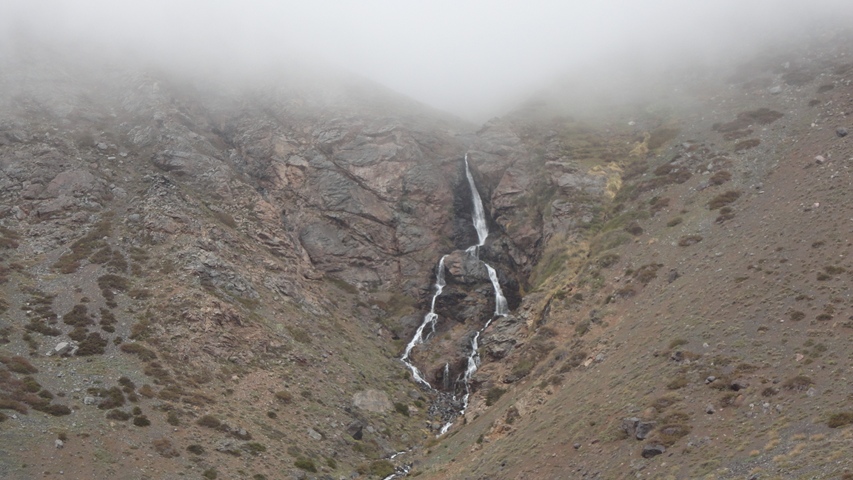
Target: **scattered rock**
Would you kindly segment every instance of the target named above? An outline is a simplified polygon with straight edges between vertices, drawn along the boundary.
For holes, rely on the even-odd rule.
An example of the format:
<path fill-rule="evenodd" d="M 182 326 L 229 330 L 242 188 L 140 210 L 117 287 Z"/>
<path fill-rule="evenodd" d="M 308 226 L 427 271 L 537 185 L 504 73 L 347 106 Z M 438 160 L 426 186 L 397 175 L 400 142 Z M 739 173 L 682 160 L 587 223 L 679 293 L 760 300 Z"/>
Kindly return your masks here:
<path fill-rule="evenodd" d="M 680 277 L 680 275 L 678 271 L 674 269 L 673 269 L 668 273 L 667 278 L 668 283 L 672 283 L 673 282 Z"/>
<path fill-rule="evenodd" d="M 621 425 L 621 429 L 625 432 L 628 437 L 635 437 L 636 432 L 636 428 L 641 419 L 634 417 L 624 418 Z"/>
<path fill-rule="evenodd" d="M 354 440 L 358 440 L 360 441 L 363 437 L 363 425 L 358 422 L 354 422 L 347 427 L 346 431 Z"/>
<path fill-rule="evenodd" d="M 826 158 L 821 155 L 819 155 L 814 158 L 816 164 L 822 164 L 826 162 Z"/>
<path fill-rule="evenodd" d="M 55 355 L 62 356 L 67 354 L 73 356 L 76 352 L 78 348 L 77 342 L 69 341 L 67 342 L 60 342 L 50 351 L 46 353 L 47 356 L 51 356 Z"/>
<path fill-rule="evenodd" d="M 525 324 L 516 317 L 511 315 L 506 317 L 501 322 L 495 322 L 491 328 L 487 331 L 483 337 L 482 346 L 491 359 L 498 360 L 504 358 L 510 353 L 517 342 L 519 329 Z"/>
<path fill-rule="evenodd" d="M 707 404 L 705 408 L 705 413 L 709 414 L 713 414 L 715 413 L 715 409 L 713 405 L 711 404 Z"/>
<path fill-rule="evenodd" d="M 308 428 L 308 434 L 311 439 L 318 441 L 322 440 L 323 436 L 318 432 L 312 428 Z"/>
<path fill-rule="evenodd" d="M 706 376 L 705 383 L 708 384 L 713 383 L 716 379 L 716 377 L 712 375 L 707 377 Z"/>
<path fill-rule="evenodd" d="M 769 87 L 768 91 L 770 94 L 775 95 L 780 94 L 782 91 L 782 87 L 780 86 L 774 86 L 770 88 Z"/>
<path fill-rule="evenodd" d="M 64 447 L 64 443 L 62 440 L 58 439 L 56 439 L 54 443 L 56 448 L 58 449 L 62 449 Z"/>
<path fill-rule="evenodd" d="M 574 449 L 576 450 L 580 449 L 581 445 L 580 443 L 574 443 L 573 446 Z"/>
<path fill-rule="evenodd" d="M 215 448 L 217 451 L 237 456 L 241 455 L 238 443 L 234 440 L 230 439 L 225 439 L 220 441 Z"/>
<path fill-rule="evenodd" d="M 846 128 L 842 127 L 838 127 L 836 130 L 836 135 L 839 137 L 844 137 L 848 135 L 848 131 Z"/>
<path fill-rule="evenodd" d="M 648 437 L 648 436 L 655 426 L 655 422 L 644 422 L 642 421 L 637 424 L 635 436 L 638 440 L 642 440 Z"/>
<path fill-rule="evenodd" d="M 629 438 L 635 438 L 638 440 L 642 440 L 648 437 L 649 433 L 654 429 L 655 422 L 647 421 L 643 421 L 636 417 L 624 418 L 621 426 L 622 430 L 627 434 Z"/>
<path fill-rule="evenodd" d="M 83 400 L 84 405 L 93 405 L 96 403 L 96 399 L 93 397 L 89 396 L 85 396 Z"/>
<path fill-rule="evenodd" d="M 643 458 L 651 458 L 661 454 L 665 452 L 666 450 L 664 446 L 659 444 L 651 444 L 643 447 L 642 454 L 641 454 Z"/>

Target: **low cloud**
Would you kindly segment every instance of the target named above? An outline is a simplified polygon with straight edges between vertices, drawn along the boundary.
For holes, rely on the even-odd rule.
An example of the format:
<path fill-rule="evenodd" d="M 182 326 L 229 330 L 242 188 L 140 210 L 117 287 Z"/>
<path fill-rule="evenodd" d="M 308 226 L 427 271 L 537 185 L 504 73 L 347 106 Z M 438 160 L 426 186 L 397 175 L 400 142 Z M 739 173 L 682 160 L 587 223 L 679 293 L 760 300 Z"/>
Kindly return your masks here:
<path fill-rule="evenodd" d="M 430 105 L 476 121 L 499 114 L 562 75 L 608 77 L 608 63 L 616 70 L 652 71 L 683 62 L 719 62 L 792 36 L 813 35 L 853 20 L 853 2 L 838 0 L 715 0 L 577 1 L 435 0 L 425 3 L 382 0 L 300 2 L 267 0 L 226 1 L 204 0 L 119 2 L 107 0 L 6 0 L 0 7 L 0 49 L 13 49 L 22 38 L 58 45 L 76 44 L 94 46 L 86 55 L 122 55 L 172 68 L 252 74 L 273 66 L 284 68 L 309 61 L 355 72 Z"/>

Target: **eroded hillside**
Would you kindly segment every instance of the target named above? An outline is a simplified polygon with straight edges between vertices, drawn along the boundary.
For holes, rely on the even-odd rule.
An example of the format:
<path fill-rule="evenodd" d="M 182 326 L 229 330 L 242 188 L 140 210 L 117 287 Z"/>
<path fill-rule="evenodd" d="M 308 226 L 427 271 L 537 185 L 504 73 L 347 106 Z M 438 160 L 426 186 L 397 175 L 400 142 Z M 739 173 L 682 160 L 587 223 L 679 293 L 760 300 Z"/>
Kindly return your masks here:
<path fill-rule="evenodd" d="M 384 478 L 403 465 L 422 478 L 745 478 L 839 477 L 846 474 L 851 412 L 845 382 L 850 321 L 851 146 L 847 135 L 853 90 L 849 37 L 839 34 L 766 53 L 739 67 L 668 72 L 644 100 L 592 110 L 554 99 L 538 101 L 476 129 L 359 79 L 278 73 L 254 85 L 171 75 L 152 68 L 77 60 L 33 47 L 4 60 L 0 122 L 0 439 L 0 473 L 7 479 L 45 476 L 155 478 Z M 469 409 L 456 419 L 473 334 L 495 315 L 493 284 L 465 249 L 478 242 L 463 161 L 466 153 L 485 211 L 490 236 L 476 254 L 495 269 L 511 310 L 483 331 Z M 438 260 L 446 255 L 446 289 L 436 300 L 436 330 L 410 357 L 435 391 L 415 382 L 399 358 L 430 306 Z M 447 435 L 436 436 L 449 419 L 455 423 Z"/>
<path fill-rule="evenodd" d="M 845 381 L 850 366 L 850 250 L 853 149 L 846 133 L 853 113 L 850 55 L 842 36 L 780 49 L 731 70 L 686 74 L 677 97 L 690 94 L 691 102 L 676 102 L 668 93 L 632 109 L 610 110 L 585 124 L 605 144 L 623 145 L 612 158 L 571 149 L 579 144 L 576 125 L 541 104 L 503 120 L 514 132 L 533 132 L 526 139 L 547 168 L 571 162 L 582 171 L 585 158 L 595 157 L 588 171 L 613 169 L 615 190 L 586 217 L 574 213 L 571 218 L 582 225 L 573 237 L 563 224 L 546 237 L 541 259 L 532 270 L 530 288 L 515 315 L 522 325 L 513 336 L 514 347 L 499 361 L 487 363 L 478 370 L 480 392 L 464 427 L 431 445 L 421 467 L 429 478 L 848 478 L 851 466 L 845 452 L 850 439 L 849 393 Z M 573 206 L 587 198 L 586 182 L 551 182 L 565 199 L 545 201 L 543 221 L 564 201 Z M 506 343 L 500 323 L 484 336 L 485 349 Z M 617 134 L 627 125 L 634 137 L 626 147 Z"/>

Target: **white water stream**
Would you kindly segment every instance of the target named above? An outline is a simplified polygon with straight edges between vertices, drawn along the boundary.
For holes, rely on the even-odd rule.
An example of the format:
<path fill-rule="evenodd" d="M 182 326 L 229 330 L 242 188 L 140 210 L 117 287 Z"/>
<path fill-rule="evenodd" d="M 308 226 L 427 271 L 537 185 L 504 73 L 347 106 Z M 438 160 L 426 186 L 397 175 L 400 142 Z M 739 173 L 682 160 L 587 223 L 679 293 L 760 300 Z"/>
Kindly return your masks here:
<path fill-rule="evenodd" d="M 495 292 L 495 310 L 493 316 L 473 335 L 470 346 L 471 350 L 468 356 L 466 369 L 461 378 L 464 384 L 465 392 L 462 401 L 462 407 L 457 416 L 463 415 L 468 406 L 470 391 L 470 381 L 480 365 L 480 358 L 478 353 L 480 336 L 489 326 L 496 317 L 503 317 L 509 313 L 507 301 L 502 292 L 497 273 L 493 267 L 483 262 Z M 423 321 L 408 344 L 401 359 L 411 371 L 414 379 L 431 390 L 435 390 L 411 361 L 410 355 L 413 348 L 425 341 L 430 337 L 423 332 L 429 327 L 434 334 L 438 316 L 435 312 L 435 304 L 445 285 L 444 270 L 445 255 L 440 259 L 436 276 L 435 292 L 432 298 L 430 312 L 426 314 Z M 479 242 L 465 250 L 479 260 L 479 249 L 484 245 L 489 233 L 483 204 L 469 167 L 467 153 L 465 159 L 465 171 L 471 192 L 473 205 L 472 220 Z M 445 364 L 444 388 L 449 389 L 449 364 Z M 453 424 L 451 420 L 442 427 L 439 436 L 445 434 Z"/>
<path fill-rule="evenodd" d="M 478 238 L 478 243 L 475 247 L 480 247 L 484 245 L 488 235 L 488 227 L 486 222 L 484 209 L 481 198 L 479 194 L 468 164 L 468 156 L 466 152 L 465 159 L 466 176 L 471 190 L 473 205 L 473 222 Z"/>
<path fill-rule="evenodd" d="M 432 298 L 430 311 L 426 314 L 422 323 L 416 331 L 416 333 L 407 345 L 401 360 L 405 363 L 412 373 L 414 379 L 428 388 L 432 390 L 432 387 L 419 370 L 410 360 L 410 355 L 413 348 L 422 343 L 428 338 L 429 334 L 425 337 L 424 330 L 429 326 L 431 329 L 430 335 L 435 332 L 435 327 L 438 316 L 435 312 L 436 299 L 440 296 L 446 283 L 444 270 L 445 270 L 444 262 L 447 255 L 445 255 L 440 258 L 437 269 L 435 288 L 435 292 Z"/>

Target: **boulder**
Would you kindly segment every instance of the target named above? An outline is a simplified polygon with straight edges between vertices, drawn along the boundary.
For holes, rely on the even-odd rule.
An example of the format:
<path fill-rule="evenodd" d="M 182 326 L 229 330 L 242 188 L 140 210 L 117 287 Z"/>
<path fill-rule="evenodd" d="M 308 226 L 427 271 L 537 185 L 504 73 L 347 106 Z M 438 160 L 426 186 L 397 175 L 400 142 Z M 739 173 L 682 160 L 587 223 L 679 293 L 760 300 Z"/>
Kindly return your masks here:
<path fill-rule="evenodd" d="M 665 452 L 666 448 L 662 445 L 658 444 L 650 444 L 644 446 L 641 454 L 643 458 L 651 458 L 661 454 Z"/>
<path fill-rule="evenodd" d="M 76 342 L 71 341 L 63 342 L 59 342 L 53 349 L 46 353 L 46 356 L 54 356 L 52 355 L 62 356 L 67 354 L 72 356 L 76 351 L 78 347 Z"/>
<path fill-rule="evenodd" d="M 643 421 L 639 418 L 635 417 L 624 418 L 621 425 L 622 431 L 630 438 L 634 438 L 638 440 L 642 440 L 646 439 L 655 426 L 655 422 L 647 421 Z"/>
<path fill-rule="evenodd" d="M 456 250 L 447 256 L 445 260 L 445 265 L 454 283 L 469 284 L 483 282 L 490 282 L 487 270 L 483 263 L 477 258 L 475 254 L 460 250 Z"/>
<path fill-rule="evenodd" d="M 69 170 L 59 174 L 46 186 L 42 195 L 47 198 L 56 198 L 62 195 L 71 195 L 89 192 L 95 189 L 98 185 L 96 178 L 88 170 Z"/>
<path fill-rule="evenodd" d="M 636 427 L 635 434 L 635 439 L 642 440 L 648 437 L 649 433 L 653 430 L 655 426 L 655 422 L 649 422 L 639 421 Z"/>

